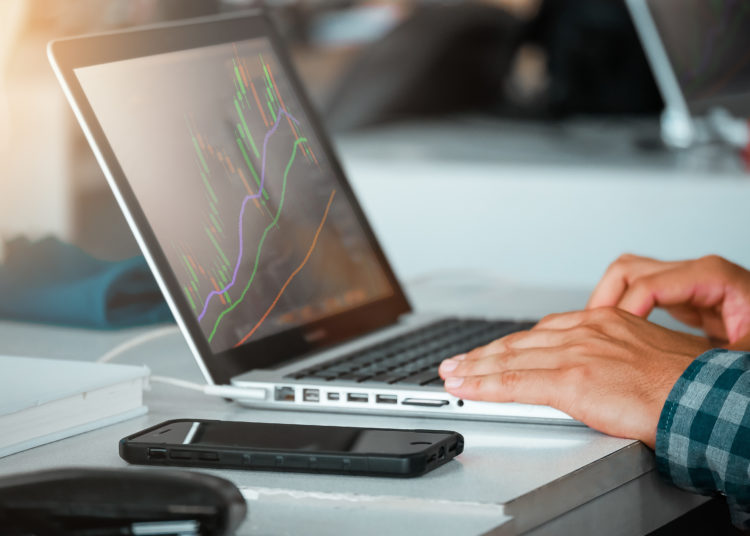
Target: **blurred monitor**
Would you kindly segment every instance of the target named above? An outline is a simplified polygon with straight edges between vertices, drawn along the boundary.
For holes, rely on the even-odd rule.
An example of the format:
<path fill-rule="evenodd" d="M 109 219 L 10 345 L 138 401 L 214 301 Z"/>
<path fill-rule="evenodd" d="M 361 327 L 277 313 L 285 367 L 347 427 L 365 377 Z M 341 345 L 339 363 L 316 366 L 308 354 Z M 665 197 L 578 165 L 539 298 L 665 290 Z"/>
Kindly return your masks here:
<path fill-rule="evenodd" d="M 636 26 L 667 106 L 674 111 L 683 111 L 693 117 L 705 115 L 711 110 L 719 108 L 726 110 L 735 117 L 750 117 L 750 0 L 627 0 Z"/>

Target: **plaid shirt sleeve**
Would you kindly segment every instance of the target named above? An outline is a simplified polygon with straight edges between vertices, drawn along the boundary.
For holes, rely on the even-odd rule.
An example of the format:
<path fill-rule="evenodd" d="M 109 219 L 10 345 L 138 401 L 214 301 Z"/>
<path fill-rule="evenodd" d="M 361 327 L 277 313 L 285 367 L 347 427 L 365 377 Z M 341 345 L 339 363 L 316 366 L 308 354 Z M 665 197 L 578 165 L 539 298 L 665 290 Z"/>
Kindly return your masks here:
<path fill-rule="evenodd" d="M 661 474 L 680 488 L 704 495 L 725 494 L 732 513 L 733 524 L 744 529 L 750 529 L 750 353 L 736 352 L 720 349 L 705 352 L 691 364 L 673 387 L 662 411 L 658 425 L 656 443 L 657 468 Z"/>

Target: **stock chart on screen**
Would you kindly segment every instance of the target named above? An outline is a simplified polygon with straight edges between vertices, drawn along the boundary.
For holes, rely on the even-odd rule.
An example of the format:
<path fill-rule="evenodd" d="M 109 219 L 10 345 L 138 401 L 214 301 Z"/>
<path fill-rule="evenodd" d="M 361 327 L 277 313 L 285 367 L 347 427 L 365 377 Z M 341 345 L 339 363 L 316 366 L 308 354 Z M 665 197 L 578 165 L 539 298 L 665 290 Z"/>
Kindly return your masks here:
<path fill-rule="evenodd" d="M 383 298 L 393 291 L 345 193 L 341 188 L 268 41 L 264 38 L 227 45 L 220 45 L 77 69 L 76 73 L 178 282 L 182 292 L 212 349 L 218 352 Z"/>
<path fill-rule="evenodd" d="M 650 0 L 649 6 L 687 101 L 700 101 L 725 96 L 747 93 L 750 87 L 750 5 L 747 0 Z"/>

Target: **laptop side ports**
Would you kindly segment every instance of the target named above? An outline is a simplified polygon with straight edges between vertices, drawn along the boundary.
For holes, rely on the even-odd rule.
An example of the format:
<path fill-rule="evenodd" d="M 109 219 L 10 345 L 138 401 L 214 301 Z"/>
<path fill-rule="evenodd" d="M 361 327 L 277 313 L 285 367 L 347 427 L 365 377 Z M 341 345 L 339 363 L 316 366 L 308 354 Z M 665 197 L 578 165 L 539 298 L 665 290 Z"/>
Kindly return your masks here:
<path fill-rule="evenodd" d="M 282 401 L 295 402 L 295 391 L 293 387 L 275 387 L 275 395 L 274 397 L 276 401 Z"/>
<path fill-rule="evenodd" d="M 316 403 L 320 401 L 320 393 L 318 389 L 309 389 L 307 388 L 303 390 L 303 401 Z"/>
<path fill-rule="evenodd" d="M 376 394 L 376 403 L 381 404 L 397 404 L 397 395 L 389 394 Z"/>

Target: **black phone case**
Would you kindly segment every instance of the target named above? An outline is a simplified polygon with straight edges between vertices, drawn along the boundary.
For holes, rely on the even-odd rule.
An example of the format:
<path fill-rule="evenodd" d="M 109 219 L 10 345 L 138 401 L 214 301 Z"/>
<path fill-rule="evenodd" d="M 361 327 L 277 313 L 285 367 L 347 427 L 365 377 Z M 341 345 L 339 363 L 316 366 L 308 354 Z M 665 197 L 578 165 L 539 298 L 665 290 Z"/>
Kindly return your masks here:
<path fill-rule="evenodd" d="M 231 469 L 338 474 L 345 475 L 399 477 L 416 477 L 441 466 L 463 452 L 464 438 L 458 432 L 433 430 L 407 430 L 387 429 L 406 432 L 445 434 L 444 438 L 415 453 L 401 455 L 360 453 L 348 454 L 331 452 L 309 453 L 279 450 L 268 450 L 233 447 L 218 447 L 205 445 L 195 448 L 181 445 L 158 443 L 130 442 L 134 438 L 170 424 L 188 420 L 192 422 L 213 422 L 205 419 L 173 419 L 158 424 L 121 439 L 119 443 L 119 454 L 127 463 L 143 465 L 178 466 Z"/>

